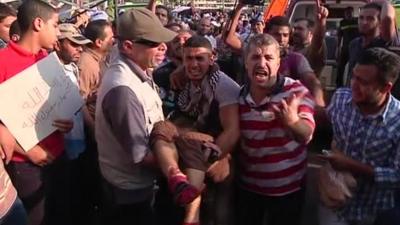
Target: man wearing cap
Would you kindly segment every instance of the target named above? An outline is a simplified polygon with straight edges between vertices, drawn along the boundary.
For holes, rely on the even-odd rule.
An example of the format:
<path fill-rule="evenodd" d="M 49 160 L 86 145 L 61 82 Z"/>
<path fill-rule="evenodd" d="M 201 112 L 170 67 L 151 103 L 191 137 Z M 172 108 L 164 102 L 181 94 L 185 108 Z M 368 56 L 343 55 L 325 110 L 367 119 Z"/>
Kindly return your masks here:
<path fill-rule="evenodd" d="M 133 9 L 126 12 L 119 18 L 118 45 L 120 54 L 105 71 L 99 90 L 96 108 L 95 128 L 96 139 L 98 144 L 99 162 L 103 183 L 106 205 L 110 207 L 104 218 L 105 224 L 153 224 L 154 217 L 151 206 L 155 177 L 154 168 L 156 164 L 149 146 L 149 136 L 154 124 L 164 119 L 162 109 L 162 104 L 156 87 L 148 71 L 156 66 L 155 56 L 164 50 L 164 43 L 174 39 L 175 33 L 163 27 L 156 15 L 147 9 Z"/>
<path fill-rule="evenodd" d="M 84 218 L 87 214 L 85 210 L 89 203 L 85 202 L 83 196 L 85 192 L 90 190 L 85 190 L 86 185 L 84 181 L 85 177 L 82 175 L 85 170 L 82 154 L 86 148 L 85 139 L 83 114 L 82 111 L 78 111 L 72 118 L 74 126 L 70 132 L 64 135 L 65 149 L 68 162 L 67 160 L 66 170 L 68 170 L 67 186 L 65 195 L 67 195 L 69 199 L 66 203 L 66 208 L 70 214 L 69 214 L 68 218 L 76 224 L 80 224 L 79 219 Z M 82 36 L 74 24 L 65 23 L 59 25 L 60 34 L 54 48 L 59 58 L 63 65 L 64 70 L 66 74 L 75 86 L 79 87 L 78 81 L 79 77 L 79 70 L 76 64 L 80 57 L 84 45 L 91 43 L 91 41 Z"/>

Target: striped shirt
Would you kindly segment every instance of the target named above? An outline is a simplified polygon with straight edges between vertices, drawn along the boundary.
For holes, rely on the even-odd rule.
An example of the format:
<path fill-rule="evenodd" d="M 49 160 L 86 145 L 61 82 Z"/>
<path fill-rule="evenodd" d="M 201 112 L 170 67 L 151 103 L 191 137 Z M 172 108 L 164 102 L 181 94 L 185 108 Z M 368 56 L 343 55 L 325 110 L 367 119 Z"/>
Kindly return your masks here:
<path fill-rule="evenodd" d="M 333 97 L 328 108 L 328 113 L 333 126 L 334 138 L 339 149 L 343 151 L 346 155 L 356 160 L 374 167 L 375 175 L 373 180 L 362 179 L 362 177 L 357 178 L 358 188 L 355 192 L 354 196 L 341 211 L 340 215 L 350 221 L 354 220 L 359 221 L 371 216 L 375 216 L 380 211 L 394 207 L 395 201 L 394 196 L 400 185 L 400 121 L 399 117 L 400 113 L 400 101 L 391 96 L 382 112 L 372 116 L 363 116 L 355 105 L 352 103 L 351 90 L 347 88 L 338 89 Z"/>
<path fill-rule="evenodd" d="M 5 216 L 12 206 L 15 201 L 17 197 L 17 192 L 12 183 L 4 167 L 3 161 L 4 160 L 0 159 L 0 220 Z"/>
<path fill-rule="evenodd" d="M 260 194 L 270 196 L 282 196 L 297 191 L 301 188 L 305 174 L 306 164 L 306 144 L 295 141 L 290 133 L 284 126 L 279 118 L 277 118 L 272 108 L 273 105 L 278 105 L 282 99 L 289 97 L 293 93 L 298 93 L 307 92 L 299 107 L 299 117 L 308 121 L 311 127 L 315 127 L 313 115 L 314 111 L 314 102 L 312 97 L 306 88 L 299 82 L 287 77 L 279 77 L 277 90 L 272 94 L 268 96 L 258 105 L 253 101 L 251 96 L 248 91 L 244 88 L 239 99 L 240 115 L 241 143 L 241 147 L 239 159 L 240 163 L 239 175 L 242 187 L 247 190 Z"/>

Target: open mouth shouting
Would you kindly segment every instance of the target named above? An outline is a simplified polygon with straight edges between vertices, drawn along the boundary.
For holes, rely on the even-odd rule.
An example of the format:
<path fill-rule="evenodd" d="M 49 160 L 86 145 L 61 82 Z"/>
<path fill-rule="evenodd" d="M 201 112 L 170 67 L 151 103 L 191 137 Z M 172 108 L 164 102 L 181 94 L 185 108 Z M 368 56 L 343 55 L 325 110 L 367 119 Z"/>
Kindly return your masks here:
<path fill-rule="evenodd" d="M 266 68 L 259 67 L 254 70 L 253 75 L 254 78 L 257 83 L 262 83 L 266 82 L 269 78 L 270 77 L 270 73 L 268 69 Z"/>

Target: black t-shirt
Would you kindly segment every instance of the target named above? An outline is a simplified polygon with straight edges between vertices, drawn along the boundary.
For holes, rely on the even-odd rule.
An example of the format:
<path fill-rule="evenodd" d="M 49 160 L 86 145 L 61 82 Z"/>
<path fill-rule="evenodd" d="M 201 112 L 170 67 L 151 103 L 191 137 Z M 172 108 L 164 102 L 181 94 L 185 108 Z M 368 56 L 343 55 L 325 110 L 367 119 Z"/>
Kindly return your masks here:
<path fill-rule="evenodd" d="M 348 48 L 348 47 L 351 41 L 355 38 L 359 36 L 358 25 L 358 19 L 356 18 L 353 18 L 349 19 L 344 19 L 340 21 L 339 31 L 339 35 L 341 35 L 343 40 L 342 49 L 341 49 L 342 54 L 346 54 L 347 56 Z"/>
<path fill-rule="evenodd" d="M 379 47 L 388 49 L 391 46 L 396 46 L 398 45 L 396 40 L 390 41 L 385 41 L 383 38 L 379 37 L 376 38 L 370 43 L 366 46 L 362 46 L 362 37 L 358 37 L 351 41 L 349 45 L 349 56 L 348 65 L 349 63 L 348 70 L 348 74 L 347 79 L 345 85 L 348 86 L 350 85 L 350 80 L 352 75 L 352 71 L 355 66 L 358 59 L 364 50 L 375 47 Z"/>
<path fill-rule="evenodd" d="M 172 111 L 176 110 L 176 101 L 178 94 L 177 96 L 178 93 L 170 88 L 170 75 L 177 67 L 173 62 L 169 62 L 164 65 L 156 69 L 153 73 L 153 77 L 154 81 L 159 87 L 159 94 L 161 99 L 163 103 L 163 112 L 165 117 L 167 117 Z"/>

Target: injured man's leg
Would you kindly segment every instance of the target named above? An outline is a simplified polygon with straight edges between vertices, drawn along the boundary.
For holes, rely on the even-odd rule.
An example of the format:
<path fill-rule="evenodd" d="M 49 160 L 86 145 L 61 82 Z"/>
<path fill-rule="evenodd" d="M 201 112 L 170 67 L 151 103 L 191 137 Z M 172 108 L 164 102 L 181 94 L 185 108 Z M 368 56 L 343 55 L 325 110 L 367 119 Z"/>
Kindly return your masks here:
<path fill-rule="evenodd" d="M 170 189 L 177 204 L 186 205 L 186 215 L 185 222 L 190 222 L 198 220 L 201 190 L 204 188 L 204 180 L 205 174 L 211 164 L 219 159 L 220 151 L 217 145 L 214 144 L 214 137 L 203 133 L 178 128 L 172 123 L 168 121 L 162 121 L 155 124 L 151 136 L 151 142 L 153 150 L 157 158 L 162 171 L 167 176 Z M 179 168 L 182 168 L 184 175 Z"/>

